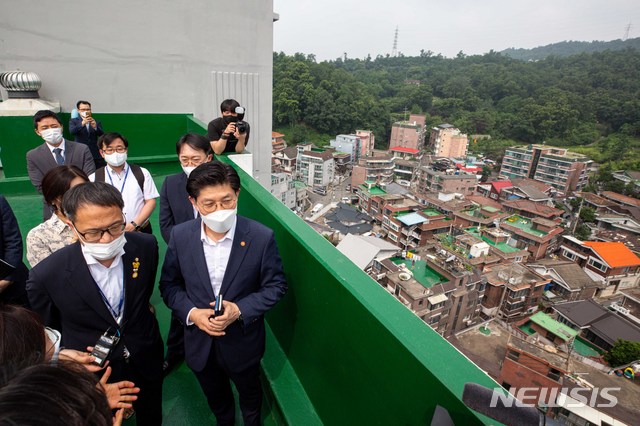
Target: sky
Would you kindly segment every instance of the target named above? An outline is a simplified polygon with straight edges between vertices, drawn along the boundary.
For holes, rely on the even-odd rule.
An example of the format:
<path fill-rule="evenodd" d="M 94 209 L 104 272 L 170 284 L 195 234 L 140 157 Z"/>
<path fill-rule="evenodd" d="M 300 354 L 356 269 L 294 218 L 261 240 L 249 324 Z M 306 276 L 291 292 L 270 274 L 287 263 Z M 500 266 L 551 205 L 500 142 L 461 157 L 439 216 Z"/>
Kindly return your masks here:
<path fill-rule="evenodd" d="M 335 59 L 346 54 L 350 58 L 364 58 L 369 54 L 374 57 L 392 53 L 396 28 L 398 28 L 397 50 L 406 56 L 418 56 L 421 49 L 452 57 L 462 50 L 466 55 L 486 53 L 491 50 L 500 51 L 510 47 L 531 48 L 567 40 L 584 41 L 622 39 L 630 23 L 629 38 L 640 37 L 640 0 L 449 0 L 273 0 L 275 13 L 279 14 L 279 21 L 274 23 L 274 52 L 315 54 L 318 61 Z"/>

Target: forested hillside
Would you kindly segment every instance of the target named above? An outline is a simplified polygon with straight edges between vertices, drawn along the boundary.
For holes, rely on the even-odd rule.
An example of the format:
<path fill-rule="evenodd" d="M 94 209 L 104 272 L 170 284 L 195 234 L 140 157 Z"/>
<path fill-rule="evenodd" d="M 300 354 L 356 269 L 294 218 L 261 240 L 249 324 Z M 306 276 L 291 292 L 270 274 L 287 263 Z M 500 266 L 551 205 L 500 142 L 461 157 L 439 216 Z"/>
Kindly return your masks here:
<path fill-rule="evenodd" d="M 640 38 L 627 39 L 629 40 L 597 41 L 588 42 L 582 41 L 565 41 L 537 47 L 531 49 L 515 48 L 505 49 L 499 53 L 514 59 L 525 60 L 540 60 L 552 55 L 555 56 L 564 57 L 584 53 L 588 53 L 599 52 L 607 50 L 622 50 L 628 48 L 632 48 L 640 50 Z"/>
<path fill-rule="evenodd" d="M 598 161 L 626 160 L 619 166 L 640 168 L 640 149 L 635 148 L 640 136 L 640 52 L 634 49 L 576 55 L 564 58 L 551 57 L 535 62 L 524 62 L 493 52 L 480 56 L 466 56 L 462 52 L 452 60 L 426 51 L 417 57 L 385 57 L 339 60 L 317 63 L 312 55 L 274 53 L 274 127 L 284 132 L 290 142 L 318 138 L 317 142 L 339 133 L 348 133 L 358 129 L 371 129 L 375 131 L 379 145 L 385 146 L 392 122 L 401 119 L 411 112 L 426 114 L 429 126 L 449 122 L 469 134 L 491 134 L 492 142 L 480 142 L 472 148 L 490 150 L 513 142 L 554 144 L 564 146 L 582 146 Z"/>

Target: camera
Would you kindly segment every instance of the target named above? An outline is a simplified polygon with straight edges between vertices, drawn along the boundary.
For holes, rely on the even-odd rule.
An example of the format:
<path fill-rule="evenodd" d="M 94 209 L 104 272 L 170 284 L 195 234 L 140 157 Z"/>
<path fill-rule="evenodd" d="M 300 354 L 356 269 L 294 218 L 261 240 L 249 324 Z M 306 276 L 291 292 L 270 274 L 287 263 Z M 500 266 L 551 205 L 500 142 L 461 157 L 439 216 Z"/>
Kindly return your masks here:
<path fill-rule="evenodd" d="M 243 121 L 244 116 L 246 111 L 244 107 L 239 106 L 235 108 L 235 112 L 237 115 L 236 130 L 241 134 L 246 133 L 248 128 L 248 123 L 245 121 Z"/>

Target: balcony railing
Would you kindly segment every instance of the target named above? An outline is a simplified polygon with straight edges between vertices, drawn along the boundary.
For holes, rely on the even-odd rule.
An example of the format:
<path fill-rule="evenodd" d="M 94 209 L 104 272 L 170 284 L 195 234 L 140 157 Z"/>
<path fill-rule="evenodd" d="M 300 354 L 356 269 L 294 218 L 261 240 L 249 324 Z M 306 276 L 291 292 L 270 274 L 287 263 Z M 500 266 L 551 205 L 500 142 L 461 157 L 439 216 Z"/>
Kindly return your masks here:
<path fill-rule="evenodd" d="M 478 425 L 490 423 L 489 419 L 470 410 L 461 400 L 464 383 L 473 382 L 492 388 L 498 385 L 488 376 L 337 250 L 249 175 L 236 166 L 241 177 L 242 191 L 239 200 L 239 213 L 259 221 L 274 230 L 289 284 L 289 292 L 267 316 L 267 351 L 262 363 L 268 404 L 280 424 L 429 424 L 437 405 L 447 409 L 455 424 Z M 140 129 L 139 121 L 125 114 L 118 120 L 105 114 L 109 129 L 118 130 L 137 143 L 131 147 L 131 162 L 153 152 L 157 160 L 147 159 L 145 163 L 159 185 L 165 174 L 178 172 L 179 168 L 173 145 L 180 135 L 189 131 L 205 133 L 204 125 L 185 114 L 167 129 L 164 114 L 149 114 L 145 122 L 151 124 Z M 26 178 L 25 151 L 42 142 L 34 136 L 30 117 L 0 118 L 0 132 L 3 164 L 11 163 L 15 178 L 23 182 Z M 0 180 L 0 189 L 4 194 L 35 193 L 29 185 L 16 186 L 9 179 Z M 152 299 L 165 332 L 169 316 L 156 291 Z M 208 410 L 199 394 L 198 404 L 186 397 L 181 403 L 185 410 Z M 186 381 L 197 388 L 191 375 L 183 375 L 174 387 L 182 390 Z M 162 136 L 145 134 L 150 129 L 162 129 Z M 178 391 L 170 393 L 172 398 L 183 398 Z M 158 148 L 158 140 L 166 141 L 167 147 Z M 167 248 L 164 242 L 160 241 L 161 253 Z M 232 156 L 221 159 L 233 163 Z M 152 220 L 157 227 L 157 211 Z M 25 141 L 19 144 L 4 141 Z M 375 407 L 394 407 L 387 410 Z"/>

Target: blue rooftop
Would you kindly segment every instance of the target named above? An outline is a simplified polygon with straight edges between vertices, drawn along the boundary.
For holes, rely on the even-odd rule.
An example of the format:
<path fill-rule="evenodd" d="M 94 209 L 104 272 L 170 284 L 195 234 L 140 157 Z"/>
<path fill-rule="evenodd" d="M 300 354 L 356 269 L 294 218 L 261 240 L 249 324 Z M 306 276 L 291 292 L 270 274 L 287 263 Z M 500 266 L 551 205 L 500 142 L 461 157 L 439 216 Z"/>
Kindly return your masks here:
<path fill-rule="evenodd" d="M 404 224 L 408 226 L 410 226 L 426 222 L 428 219 L 417 213 L 414 212 L 412 213 L 405 214 L 403 215 L 395 217 Z"/>

